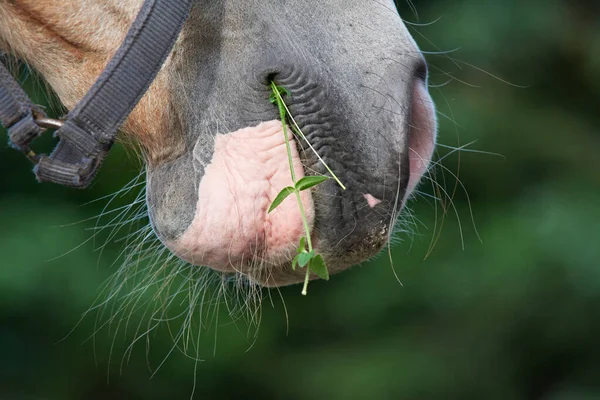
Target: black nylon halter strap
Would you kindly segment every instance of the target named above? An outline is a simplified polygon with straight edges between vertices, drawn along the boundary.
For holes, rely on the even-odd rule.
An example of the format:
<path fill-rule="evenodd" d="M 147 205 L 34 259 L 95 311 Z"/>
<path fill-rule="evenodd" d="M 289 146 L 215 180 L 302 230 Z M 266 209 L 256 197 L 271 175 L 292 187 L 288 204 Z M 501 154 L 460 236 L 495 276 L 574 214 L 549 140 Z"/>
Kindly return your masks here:
<path fill-rule="evenodd" d="M 37 109 L 31 102 L 26 94 L 4 66 L 0 57 L 0 123 L 8 129 L 11 145 L 27 154 L 29 152 L 28 143 L 42 133 L 43 129 L 35 123 L 34 109 L 38 115 L 45 116 L 41 110 Z"/>
<path fill-rule="evenodd" d="M 50 156 L 41 155 L 34 170 L 39 181 L 49 181 L 72 187 L 83 188 L 89 185 L 115 140 L 118 130 L 149 87 L 172 49 L 191 8 L 192 0 L 145 0 L 124 41 L 99 78 L 80 102 L 68 115 L 62 126 L 55 132 L 60 141 Z M 34 106 L 4 66 L 0 62 L 0 122 L 8 129 L 11 145 L 31 155 L 28 144 L 43 131 L 36 119 L 46 116 Z"/>

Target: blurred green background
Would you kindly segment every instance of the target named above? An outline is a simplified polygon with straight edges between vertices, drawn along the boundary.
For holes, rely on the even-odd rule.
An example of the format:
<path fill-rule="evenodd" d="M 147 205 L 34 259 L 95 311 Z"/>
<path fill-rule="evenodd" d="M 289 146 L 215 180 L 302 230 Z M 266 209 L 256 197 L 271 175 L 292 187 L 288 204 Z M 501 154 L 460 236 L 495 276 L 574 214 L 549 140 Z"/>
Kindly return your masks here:
<path fill-rule="evenodd" d="M 453 192 L 456 173 L 467 190 L 457 189 L 442 225 L 442 209 L 431 199 L 421 198 L 410 205 L 418 219 L 415 234 L 393 248 L 395 268 L 404 286 L 398 284 L 386 256 L 336 276 L 329 282 L 313 282 L 305 299 L 297 286 L 265 293 L 259 329 L 240 320 L 233 325 L 224 306 L 218 312 L 218 330 L 208 326 L 198 340 L 199 363 L 173 349 L 171 333 L 162 326 L 136 342 L 129 354 L 139 321 L 149 318 L 142 310 L 132 316 L 128 327 L 115 323 L 97 330 L 120 303 L 105 306 L 103 316 L 92 311 L 79 321 L 101 293 L 102 284 L 114 273 L 123 242 L 114 241 L 103 247 L 107 232 L 90 241 L 94 226 L 108 199 L 91 202 L 116 191 L 137 175 L 140 166 L 120 148 L 113 152 L 91 190 L 77 191 L 35 182 L 26 159 L 3 145 L 0 149 L 0 372 L 0 399 L 189 399 L 196 376 L 195 398 L 374 399 L 600 399 L 600 204 L 600 11 L 597 2 L 492 0 L 414 1 L 418 18 L 404 1 L 398 6 L 408 22 L 430 25 L 409 28 L 424 51 L 458 50 L 448 55 L 430 55 L 431 81 L 432 92 L 441 113 L 439 142 L 448 146 L 462 146 L 503 156 L 472 152 L 455 153 L 443 159 L 446 190 Z M 31 94 L 43 101 L 43 87 L 31 79 L 24 80 Z M 131 201 L 127 196 L 116 200 L 108 210 Z M 431 194 L 433 189 L 424 183 L 422 190 Z M 451 151 L 440 147 L 440 158 Z M 7 143 L 4 130 L 0 142 Z"/>

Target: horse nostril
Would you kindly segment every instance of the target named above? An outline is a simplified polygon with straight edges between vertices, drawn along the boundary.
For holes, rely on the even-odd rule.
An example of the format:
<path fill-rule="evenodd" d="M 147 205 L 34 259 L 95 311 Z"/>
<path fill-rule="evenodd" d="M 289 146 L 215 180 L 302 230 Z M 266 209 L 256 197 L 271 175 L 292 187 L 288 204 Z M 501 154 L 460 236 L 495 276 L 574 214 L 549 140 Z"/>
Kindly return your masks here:
<path fill-rule="evenodd" d="M 272 82 L 277 81 L 277 77 L 281 74 L 277 71 L 271 70 L 267 71 L 266 71 L 261 74 L 261 80 L 260 78 L 261 83 L 265 85 L 270 87 L 271 83 Z"/>
<path fill-rule="evenodd" d="M 270 86 L 271 82 L 277 80 L 280 76 L 282 72 L 282 68 L 277 68 L 276 66 L 277 64 L 268 60 L 253 68 L 254 77 L 257 83 L 261 86 Z"/>
<path fill-rule="evenodd" d="M 254 73 L 257 80 L 261 85 L 270 87 L 271 82 L 275 81 L 279 84 L 292 84 L 302 75 L 303 69 L 291 61 L 282 62 L 280 57 L 268 56 L 265 59 L 253 68 Z"/>
<path fill-rule="evenodd" d="M 428 65 L 426 61 L 422 58 L 421 57 L 417 65 L 414 73 L 415 77 L 419 79 L 424 82 L 427 82 L 428 72 Z"/>

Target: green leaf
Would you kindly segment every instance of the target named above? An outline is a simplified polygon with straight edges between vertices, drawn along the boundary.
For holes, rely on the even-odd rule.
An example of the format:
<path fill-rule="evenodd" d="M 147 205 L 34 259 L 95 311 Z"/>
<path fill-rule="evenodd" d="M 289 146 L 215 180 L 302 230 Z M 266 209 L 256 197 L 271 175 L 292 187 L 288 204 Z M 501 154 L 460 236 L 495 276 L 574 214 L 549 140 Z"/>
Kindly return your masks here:
<path fill-rule="evenodd" d="M 314 252 L 301 252 L 301 253 L 297 255 L 298 261 L 298 266 L 301 268 L 305 267 L 311 260 L 314 256 Z"/>
<path fill-rule="evenodd" d="M 282 86 L 276 86 L 277 90 L 279 93 L 281 97 L 288 96 L 290 95 L 290 91 L 286 88 Z"/>
<path fill-rule="evenodd" d="M 329 179 L 329 177 L 325 176 L 308 176 L 301 179 L 297 182 L 295 186 L 298 191 L 303 191 L 315 186 Z"/>
<path fill-rule="evenodd" d="M 300 240 L 300 241 L 297 253 L 299 254 L 303 252 L 306 252 L 306 237 L 303 236 Z"/>
<path fill-rule="evenodd" d="M 281 204 L 288 196 L 295 192 L 295 188 L 293 187 L 286 187 L 278 194 L 274 200 L 269 208 L 268 213 L 272 212 L 275 208 Z"/>
<path fill-rule="evenodd" d="M 298 263 L 298 262 L 300 255 L 299 253 L 292 261 L 292 269 L 295 270 Z"/>
<path fill-rule="evenodd" d="M 274 85 L 274 88 L 272 93 L 269 97 L 269 101 L 274 104 L 279 102 L 278 101 L 278 97 L 274 90 L 278 91 L 277 92 L 282 98 L 287 95 L 289 97 L 290 93 L 288 89 L 284 87 Z"/>
<path fill-rule="evenodd" d="M 329 280 L 329 274 L 323 257 L 319 254 L 310 260 L 309 269 L 314 273 L 321 278 L 325 280 Z"/>

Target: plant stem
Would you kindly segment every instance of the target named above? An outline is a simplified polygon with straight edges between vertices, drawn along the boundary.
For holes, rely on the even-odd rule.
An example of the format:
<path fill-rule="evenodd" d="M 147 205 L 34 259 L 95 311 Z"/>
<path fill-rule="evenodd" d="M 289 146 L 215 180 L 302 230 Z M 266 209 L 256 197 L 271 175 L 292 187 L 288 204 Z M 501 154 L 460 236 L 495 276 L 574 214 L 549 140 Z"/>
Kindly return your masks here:
<path fill-rule="evenodd" d="M 274 82 L 271 83 L 274 92 L 276 95 L 277 105 L 279 110 L 285 141 L 289 164 L 291 177 L 294 187 L 296 183 L 295 171 L 291 151 L 291 147 L 288 135 L 286 120 L 286 109 L 282 105 L 283 103 L 279 92 Z"/>
<path fill-rule="evenodd" d="M 310 231 L 304 209 L 303 204 L 301 200 L 300 194 L 297 189 L 295 192 L 301 214 L 302 219 L 305 231 L 308 248 L 309 252 L 313 251 L 311 238 Z M 310 269 L 308 264 L 306 267 L 306 274 L 303 288 L 302 295 L 307 296 L 307 288 L 310 278 Z"/>
<path fill-rule="evenodd" d="M 301 130 L 298 125 L 294 118 L 291 114 L 286 104 L 282 101 L 283 106 L 285 109 L 289 117 L 293 124 L 292 130 L 304 140 L 312 151 L 313 151 L 319 160 L 330 174 L 343 190 L 347 190 L 346 189 L 345 185 L 340 181 L 335 173 L 331 170 L 327 164 L 321 157 Z"/>
<path fill-rule="evenodd" d="M 336 174 L 332 171 L 328 165 L 322 158 L 314 148 L 308 139 L 304 134 L 288 108 L 274 82 L 271 82 L 271 86 L 274 94 L 276 98 L 278 107 L 283 120 L 289 117 L 292 123 L 291 130 L 296 134 L 307 143 L 307 144 L 327 170 L 335 181 L 336 181 L 343 190 L 347 189 L 345 185 L 340 181 Z"/>
<path fill-rule="evenodd" d="M 291 178 L 295 189 L 294 191 L 298 204 L 304 229 L 309 252 L 313 251 L 310 229 L 306 216 L 305 210 L 303 205 L 299 190 L 295 188 L 297 182 L 293 162 L 290 140 L 288 136 L 287 123 L 286 115 L 289 111 L 286 106 L 277 87 L 274 82 L 271 82 L 272 89 L 276 97 L 277 105 L 279 110 L 283 131 L 285 138 L 286 147 L 290 169 Z M 303 288 L 302 295 L 307 296 L 307 287 L 310 280 L 310 269 L 308 264 L 306 267 L 306 274 Z"/>

